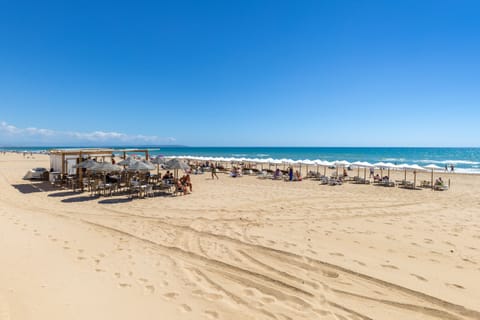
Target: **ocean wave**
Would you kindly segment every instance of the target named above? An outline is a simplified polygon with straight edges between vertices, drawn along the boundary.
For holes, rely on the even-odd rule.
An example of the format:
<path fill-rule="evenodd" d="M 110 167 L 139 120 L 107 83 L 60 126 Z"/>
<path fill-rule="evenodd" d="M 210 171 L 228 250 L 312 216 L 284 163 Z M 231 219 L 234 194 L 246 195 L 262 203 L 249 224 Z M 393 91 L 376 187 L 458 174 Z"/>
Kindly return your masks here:
<path fill-rule="evenodd" d="M 258 157 L 267 157 L 270 155 L 268 154 L 264 154 L 260 153 L 255 155 Z"/>
<path fill-rule="evenodd" d="M 466 168 L 456 168 L 455 171 L 456 173 L 471 174 L 480 174 L 480 169 Z"/>
<path fill-rule="evenodd" d="M 396 162 L 404 162 L 407 160 L 404 158 L 382 158 L 381 161 Z"/>
<path fill-rule="evenodd" d="M 473 161 L 467 160 L 431 160 L 425 159 L 427 160 L 413 160 L 412 162 L 420 163 L 424 163 L 443 164 L 451 164 L 456 165 L 460 164 L 471 165 L 480 164 L 480 162 Z"/>

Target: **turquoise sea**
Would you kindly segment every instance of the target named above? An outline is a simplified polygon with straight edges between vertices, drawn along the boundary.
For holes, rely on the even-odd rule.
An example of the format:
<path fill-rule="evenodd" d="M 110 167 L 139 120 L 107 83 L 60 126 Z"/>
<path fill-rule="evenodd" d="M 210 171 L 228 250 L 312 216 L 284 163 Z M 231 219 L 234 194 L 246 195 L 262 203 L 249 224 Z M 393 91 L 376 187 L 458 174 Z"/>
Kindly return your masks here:
<path fill-rule="evenodd" d="M 366 161 L 371 163 L 382 162 L 417 164 L 423 166 L 430 164 L 435 164 L 441 167 L 453 165 L 456 172 L 469 173 L 480 173 L 480 148 L 423 148 L 347 147 L 195 147 L 173 146 L 158 147 L 150 146 L 113 146 L 108 147 L 113 149 L 148 148 L 152 156 L 160 155 L 167 156 L 218 157 L 240 159 L 264 159 L 315 160 L 319 159 L 328 161 L 345 160 L 350 162 L 359 161 Z M 47 152 L 51 149 L 61 149 L 69 147 L 10 147 L 1 149 L 5 150 L 35 152 Z"/>

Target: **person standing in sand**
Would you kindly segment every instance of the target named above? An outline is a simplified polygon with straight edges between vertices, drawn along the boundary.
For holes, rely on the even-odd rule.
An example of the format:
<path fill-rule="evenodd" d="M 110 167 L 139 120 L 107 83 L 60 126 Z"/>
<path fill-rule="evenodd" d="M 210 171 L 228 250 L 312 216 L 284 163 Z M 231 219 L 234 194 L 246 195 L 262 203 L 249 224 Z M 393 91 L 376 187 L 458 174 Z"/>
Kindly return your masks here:
<path fill-rule="evenodd" d="M 216 167 L 212 162 L 211 169 L 212 179 L 214 179 L 216 177 L 218 181 L 219 178 L 216 172 Z"/>

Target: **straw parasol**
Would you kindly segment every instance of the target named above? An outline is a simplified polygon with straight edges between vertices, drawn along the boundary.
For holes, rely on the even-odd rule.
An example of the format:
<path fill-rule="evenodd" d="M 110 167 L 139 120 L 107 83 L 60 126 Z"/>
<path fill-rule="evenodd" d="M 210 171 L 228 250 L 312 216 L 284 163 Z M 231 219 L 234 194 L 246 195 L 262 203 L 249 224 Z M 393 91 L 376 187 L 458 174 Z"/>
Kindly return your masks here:
<path fill-rule="evenodd" d="M 334 162 L 335 168 L 336 166 L 336 173 L 338 178 L 338 168 L 339 166 L 344 167 L 351 165 L 349 164 L 351 163 L 345 160 L 338 161 L 338 160 Z"/>
<path fill-rule="evenodd" d="M 127 166 L 127 167 L 132 165 L 137 162 L 139 161 L 133 158 L 135 157 L 128 156 L 130 157 L 127 157 L 127 158 L 123 160 L 118 162 L 117 165 L 126 166 Z"/>
<path fill-rule="evenodd" d="M 157 166 L 157 176 L 159 173 L 159 169 L 160 165 L 165 165 L 168 160 L 162 156 L 160 155 L 156 157 L 151 161 L 152 164 L 156 164 Z"/>
<path fill-rule="evenodd" d="M 175 170 L 175 177 L 178 177 L 178 170 L 188 170 L 191 168 L 186 163 L 179 159 L 175 158 L 172 159 L 166 162 L 164 166 L 166 169 Z"/>
<path fill-rule="evenodd" d="M 135 172 L 137 171 L 141 171 L 146 172 L 155 169 L 155 166 L 147 161 L 146 160 L 144 161 L 137 161 L 131 165 L 126 168 L 128 169 L 126 170 Z"/>
<path fill-rule="evenodd" d="M 364 168 L 364 180 L 366 180 L 366 169 L 369 168 L 373 167 L 375 166 L 367 162 L 358 161 L 351 163 L 352 167 L 357 167 L 358 169 L 358 175 L 359 177 L 360 168 Z"/>
<path fill-rule="evenodd" d="M 93 166 L 87 169 L 93 172 L 112 172 L 121 171 L 122 169 L 120 166 L 112 164 L 109 162 L 97 162 L 96 165 Z"/>
<path fill-rule="evenodd" d="M 402 167 L 406 170 L 408 169 L 413 170 L 414 176 L 414 181 L 413 188 L 416 188 L 416 175 L 418 171 L 425 171 L 427 170 L 423 168 L 416 164 L 412 164 L 414 165 L 402 165 Z M 406 173 L 405 171 L 405 175 L 406 177 Z"/>
<path fill-rule="evenodd" d="M 106 181 L 106 173 L 114 172 L 118 172 L 122 170 L 122 167 L 113 164 L 109 162 L 99 162 L 94 166 L 87 169 L 95 173 L 102 173 L 104 177 L 104 184 Z"/>
<path fill-rule="evenodd" d="M 87 160 L 81 162 L 73 166 L 73 168 L 85 168 L 87 169 L 92 167 L 98 164 L 97 162 L 91 159 L 87 159 Z"/>

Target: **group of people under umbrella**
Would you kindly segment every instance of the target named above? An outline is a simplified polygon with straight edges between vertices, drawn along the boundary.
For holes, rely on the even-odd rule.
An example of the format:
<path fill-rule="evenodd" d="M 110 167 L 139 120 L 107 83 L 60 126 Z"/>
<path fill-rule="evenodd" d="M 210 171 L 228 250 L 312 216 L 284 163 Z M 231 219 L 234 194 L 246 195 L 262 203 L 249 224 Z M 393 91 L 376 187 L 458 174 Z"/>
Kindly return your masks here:
<path fill-rule="evenodd" d="M 186 179 L 178 179 L 178 171 L 181 170 L 187 171 L 191 168 L 184 162 L 178 159 L 169 159 L 159 156 L 150 161 L 144 160 L 138 160 L 133 157 L 128 157 L 116 163 L 112 159 L 112 162 L 98 162 L 92 159 L 86 159 L 73 167 L 81 170 L 80 180 L 92 181 L 87 178 L 82 178 L 83 175 L 101 177 L 102 181 L 92 180 L 96 184 L 107 185 L 113 180 L 118 183 L 119 178 L 113 174 L 120 173 L 125 177 L 125 184 L 135 186 L 138 182 L 140 176 L 146 183 L 151 176 L 150 172 L 156 168 L 157 172 L 157 180 L 159 176 L 160 165 L 163 169 L 174 170 L 174 175 L 169 180 L 169 184 L 177 189 L 181 189 L 184 187 L 180 183 Z M 82 191 L 86 185 L 91 188 L 90 184 L 81 182 Z M 191 189 L 191 182 L 189 186 Z"/>

